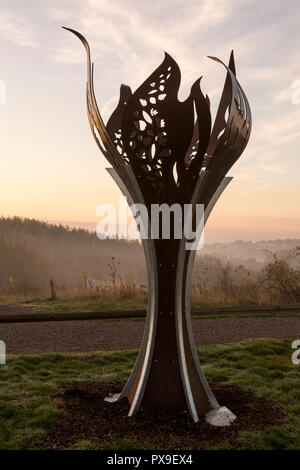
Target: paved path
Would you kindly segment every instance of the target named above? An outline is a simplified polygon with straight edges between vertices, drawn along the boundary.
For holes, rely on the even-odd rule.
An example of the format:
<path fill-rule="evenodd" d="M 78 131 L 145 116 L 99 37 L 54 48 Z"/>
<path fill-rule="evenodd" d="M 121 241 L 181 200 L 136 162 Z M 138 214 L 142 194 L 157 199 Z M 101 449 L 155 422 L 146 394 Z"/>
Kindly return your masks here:
<path fill-rule="evenodd" d="M 12 324 L 0 324 L 0 340 L 5 341 L 8 354 L 29 353 L 56 351 L 66 352 L 75 351 L 82 352 L 98 350 L 122 350 L 138 348 L 141 342 L 144 325 L 144 321 L 63 321 L 59 322 L 28 323 Z M 300 339 L 300 317 L 276 318 L 210 318 L 192 320 L 196 343 L 198 346 L 242 341 L 247 339 L 260 338 Z"/>

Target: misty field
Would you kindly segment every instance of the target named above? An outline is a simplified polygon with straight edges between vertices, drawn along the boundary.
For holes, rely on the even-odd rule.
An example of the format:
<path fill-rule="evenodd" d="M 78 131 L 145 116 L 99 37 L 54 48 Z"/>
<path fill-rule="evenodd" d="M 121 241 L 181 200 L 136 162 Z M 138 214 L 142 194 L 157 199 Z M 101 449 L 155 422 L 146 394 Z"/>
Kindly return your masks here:
<path fill-rule="evenodd" d="M 145 309 L 147 302 L 147 286 L 144 254 L 138 241 L 111 239 L 99 240 L 95 234 L 81 229 L 73 229 L 16 217 L 11 219 L 0 218 L 0 302 L 24 302 L 42 309 L 66 311 L 129 310 Z M 192 307 L 219 306 L 258 306 L 284 304 L 296 304 L 300 302 L 300 273 L 299 248 L 296 240 L 278 244 L 280 250 L 275 254 L 266 249 L 253 251 L 251 245 L 243 242 L 233 244 L 235 256 L 230 252 L 231 262 L 225 256 L 200 253 L 196 258 L 191 295 Z M 257 251 L 257 259 L 252 258 Z"/>

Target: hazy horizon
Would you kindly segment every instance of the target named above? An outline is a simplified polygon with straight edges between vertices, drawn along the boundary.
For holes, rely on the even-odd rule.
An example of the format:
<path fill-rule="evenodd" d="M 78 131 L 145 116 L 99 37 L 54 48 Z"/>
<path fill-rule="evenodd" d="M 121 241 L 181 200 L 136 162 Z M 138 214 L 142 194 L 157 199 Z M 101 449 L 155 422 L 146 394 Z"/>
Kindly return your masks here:
<path fill-rule="evenodd" d="M 293 219 L 285 220 L 286 226 L 287 228 L 294 225 L 296 229 L 294 235 L 292 230 L 277 232 L 277 234 L 282 236 L 272 236 L 272 228 L 280 222 L 275 218 L 269 220 L 269 230 L 262 231 L 264 230 L 257 231 L 257 219 L 252 219 L 252 222 L 255 226 L 252 231 L 249 231 L 249 227 L 244 233 L 241 229 L 232 231 L 230 229 L 230 225 L 222 228 L 222 234 L 218 229 L 217 224 L 211 224 L 211 226 L 205 229 L 204 243 L 225 243 L 232 242 L 237 240 L 252 241 L 287 239 L 300 239 L 300 221 L 296 221 Z M 67 225 L 76 228 L 85 228 L 89 230 L 95 231 L 96 229 L 97 222 L 68 221 L 62 220 L 45 220 L 49 223 Z M 250 221 L 247 216 L 248 224 Z"/>

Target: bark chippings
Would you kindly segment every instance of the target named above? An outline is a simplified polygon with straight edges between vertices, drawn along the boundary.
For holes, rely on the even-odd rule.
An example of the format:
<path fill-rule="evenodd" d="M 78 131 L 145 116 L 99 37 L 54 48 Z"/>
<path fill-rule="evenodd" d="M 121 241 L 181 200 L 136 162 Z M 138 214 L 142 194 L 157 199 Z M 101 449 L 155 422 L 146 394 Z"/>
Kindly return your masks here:
<path fill-rule="evenodd" d="M 117 403 L 106 403 L 103 398 L 110 393 L 118 393 L 125 384 L 120 382 L 108 383 L 101 383 L 89 381 L 63 385 L 60 389 L 58 396 L 62 403 L 63 411 L 58 420 L 49 430 L 48 435 L 43 447 L 60 449 L 75 446 L 77 442 L 84 440 L 92 441 L 97 448 L 104 449 L 113 445 L 117 448 L 118 441 L 126 439 L 136 442 L 139 448 L 162 449 L 202 449 L 215 446 L 225 440 L 235 447 L 239 446 L 237 441 L 241 431 L 261 431 L 270 426 L 281 424 L 284 418 L 284 412 L 276 403 L 257 396 L 253 393 L 232 385 L 226 385 L 215 382 L 210 384 L 218 400 L 232 411 L 237 417 L 234 423 L 229 427 L 220 428 L 214 427 L 205 422 L 204 418 L 195 424 L 188 415 L 184 416 L 173 415 L 163 412 L 157 413 L 141 411 L 131 418 L 127 416 L 129 406 L 126 399 Z"/>

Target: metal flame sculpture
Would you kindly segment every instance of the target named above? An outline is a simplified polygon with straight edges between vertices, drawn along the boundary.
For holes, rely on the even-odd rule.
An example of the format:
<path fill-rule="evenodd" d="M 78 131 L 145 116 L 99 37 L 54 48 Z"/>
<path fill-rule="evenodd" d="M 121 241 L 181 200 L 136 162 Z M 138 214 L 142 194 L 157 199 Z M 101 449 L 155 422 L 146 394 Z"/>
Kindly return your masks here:
<path fill-rule="evenodd" d="M 130 204 L 144 204 L 148 208 L 153 204 L 192 204 L 193 209 L 198 204 L 203 204 L 205 222 L 219 197 L 232 178 L 224 176 L 240 156 L 245 148 L 251 132 L 251 112 L 246 96 L 236 78 L 234 59 L 232 51 L 228 67 L 215 57 L 210 58 L 224 65 L 227 71 L 225 83 L 215 121 L 212 127 L 209 98 L 203 95 L 200 86 L 200 79 L 195 82 L 187 99 L 182 103 L 177 98 L 180 82 L 180 70 L 174 59 L 166 53 L 163 62 L 133 94 L 129 86 L 121 85 L 119 103 L 105 126 L 101 117 L 93 89 L 93 66 L 91 62 L 89 45 L 81 34 L 66 27 L 82 41 L 87 53 L 87 103 L 88 117 L 92 133 L 101 151 L 113 168 L 107 169 Z M 172 235 L 170 239 L 142 239 L 146 259 L 148 276 L 148 310 L 143 340 L 135 366 L 122 392 L 106 400 L 113 402 L 126 397 L 131 405 L 129 417 L 141 409 L 161 410 L 179 413 L 189 413 L 196 423 L 203 414 L 211 424 L 227 425 L 236 417 L 226 408 L 220 407 L 209 386 L 202 371 L 196 351 L 191 325 L 190 304 L 190 289 L 195 252 L 186 250 L 184 236 L 180 241 Z"/>

